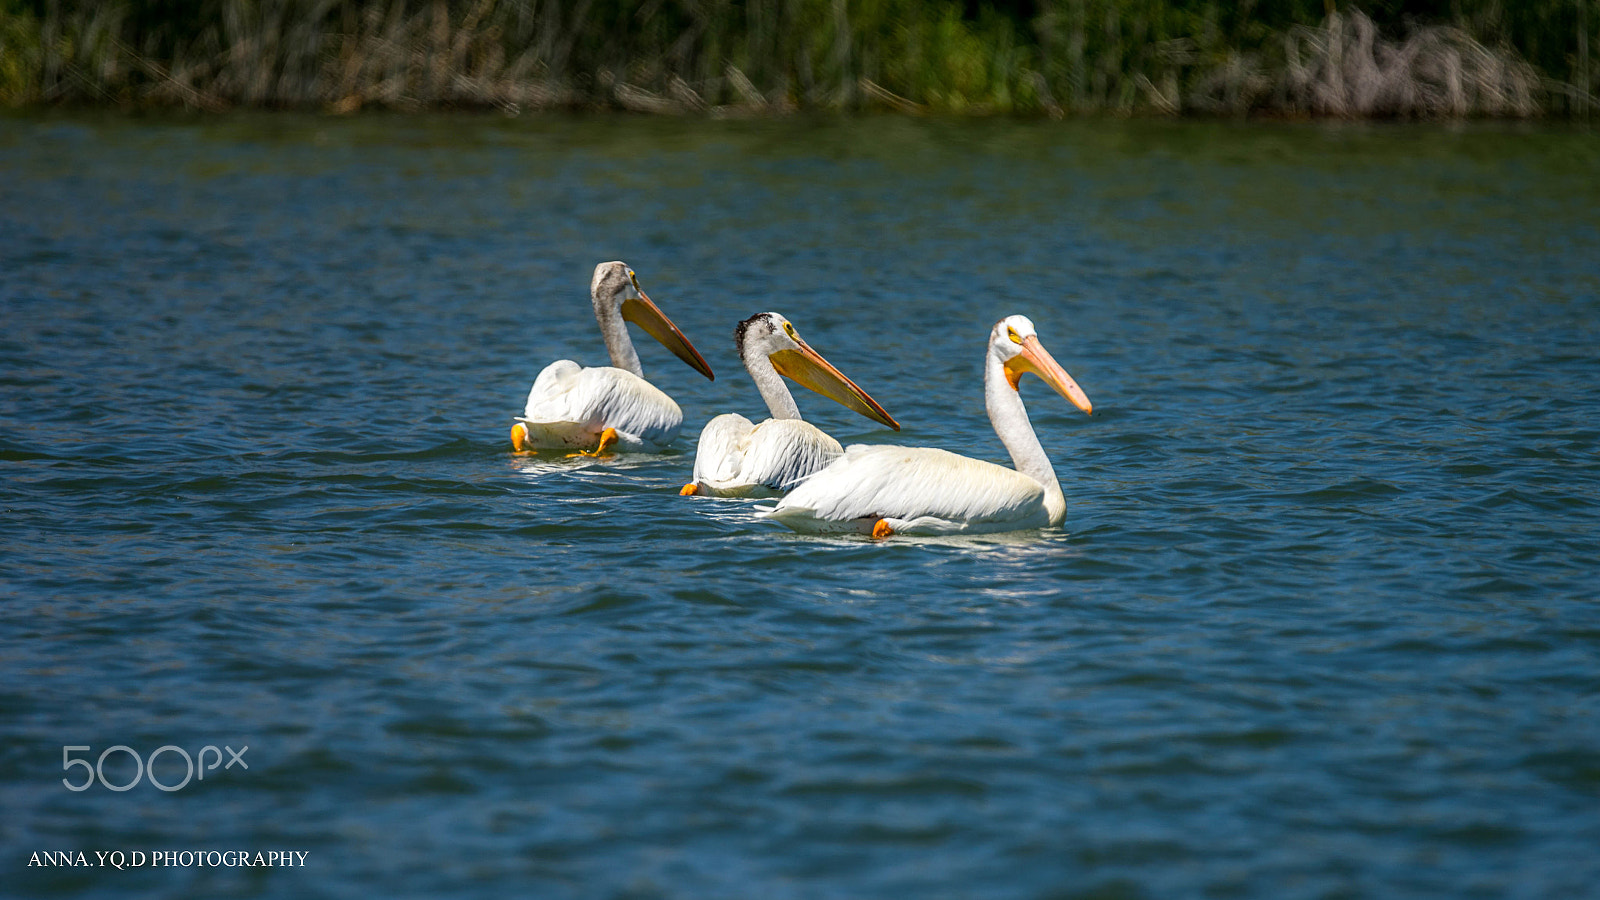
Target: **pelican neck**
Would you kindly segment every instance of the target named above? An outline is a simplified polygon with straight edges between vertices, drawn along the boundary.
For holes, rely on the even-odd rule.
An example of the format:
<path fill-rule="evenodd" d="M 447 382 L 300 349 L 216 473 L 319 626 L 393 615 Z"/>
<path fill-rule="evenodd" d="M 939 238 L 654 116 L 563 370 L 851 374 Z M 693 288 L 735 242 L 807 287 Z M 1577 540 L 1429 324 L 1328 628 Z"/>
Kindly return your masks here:
<path fill-rule="evenodd" d="M 1065 517 L 1065 499 L 1054 469 L 1035 433 L 1018 390 L 1012 387 L 1005 374 L 1003 361 L 991 350 L 986 359 L 985 376 L 986 408 L 994 430 L 1006 448 L 1017 471 L 1039 483 L 1045 491 L 1045 504 L 1051 525 L 1058 525 Z"/>

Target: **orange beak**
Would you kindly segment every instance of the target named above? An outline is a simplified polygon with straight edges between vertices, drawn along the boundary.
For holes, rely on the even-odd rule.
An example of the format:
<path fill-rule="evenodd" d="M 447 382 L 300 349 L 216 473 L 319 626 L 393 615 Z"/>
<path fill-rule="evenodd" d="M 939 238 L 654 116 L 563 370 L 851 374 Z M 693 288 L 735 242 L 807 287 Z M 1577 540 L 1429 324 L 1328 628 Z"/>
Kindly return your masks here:
<path fill-rule="evenodd" d="M 1036 336 L 1030 335 L 1022 341 L 1020 354 L 1006 362 L 1004 366 L 1007 380 L 1014 389 L 1018 388 L 1021 375 L 1026 372 L 1033 372 L 1087 415 L 1092 413 L 1092 405 L 1086 395 L 1072 378 L 1041 345 Z"/>
<path fill-rule="evenodd" d="M 710 379 L 715 380 L 712 370 L 683 334 L 643 292 L 639 290 L 640 298 L 625 300 L 620 307 L 623 320 L 635 323 L 684 362 Z"/>
<path fill-rule="evenodd" d="M 897 431 L 901 427 L 881 406 L 852 381 L 796 336 L 800 350 L 779 350 L 769 357 L 778 373 L 864 416 L 888 426 Z"/>

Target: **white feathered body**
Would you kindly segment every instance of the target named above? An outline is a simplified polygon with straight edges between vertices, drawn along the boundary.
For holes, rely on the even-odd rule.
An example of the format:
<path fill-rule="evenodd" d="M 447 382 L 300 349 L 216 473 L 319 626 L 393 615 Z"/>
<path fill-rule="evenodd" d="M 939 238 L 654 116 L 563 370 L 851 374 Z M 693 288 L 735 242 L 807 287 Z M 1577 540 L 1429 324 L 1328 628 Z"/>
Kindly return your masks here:
<path fill-rule="evenodd" d="M 794 530 L 809 533 L 871 533 L 876 522 L 882 518 L 896 533 L 917 535 L 991 533 L 1043 527 L 1052 524 L 1043 484 L 1012 469 L 937 449 L 881 445 L 851 445 L 843 455 L 799 485 L 763 515 Z"/>
<path fill-rule="evenodd" d="M 783 494 L 839 457 L 844 451 L 838 442 L 815 426 L 800 419 L 768 419 L 757 425 L 739 414 L 723 414 L 712 419 L 701 432 L 695 460 L 694 481 L 706 493 L 717 496 L 768 497 Z"/>
<path fill-rule="evenodd" d="M 533 383 L 520 421 L 527 427 L 529 446 L 542 449 L 593 449 L 598 445 L 601 432 L 612 427 L 618 434 L 617 450 L 654 453 L 676 438 L 683 419 L 681 409 L 669 396 L 639 376 L 616 367 L 582 367 L 570 360 L 559 360 L 546 367 Z"/>

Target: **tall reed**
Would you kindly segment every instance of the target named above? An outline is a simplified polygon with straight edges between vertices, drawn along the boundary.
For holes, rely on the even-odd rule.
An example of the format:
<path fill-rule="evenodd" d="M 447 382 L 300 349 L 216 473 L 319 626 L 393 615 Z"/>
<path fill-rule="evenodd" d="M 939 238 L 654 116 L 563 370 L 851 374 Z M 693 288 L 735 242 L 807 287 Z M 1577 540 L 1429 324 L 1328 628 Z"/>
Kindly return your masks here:
<path fill-rule="evenodd" d="M 950 0 L 178 0 L 0 0 L 0 104 L 82 102 L 130 105 L 309 107 L 345 112 L 365 108 L 495 107 L 507 110 L 610 107 L 662 113 L 748 114 L 806 108 L 1063 115 L 1081 112 L 1405 116 L 1528 115 L 1542 110 L 1585 114 L 1595 106 L 1600 70 L 1590 59 L 1600 0 L 1427 0 L 1375 0 L 1369 12 L 1323 0 L 992 0 L 992 4 Z"/>

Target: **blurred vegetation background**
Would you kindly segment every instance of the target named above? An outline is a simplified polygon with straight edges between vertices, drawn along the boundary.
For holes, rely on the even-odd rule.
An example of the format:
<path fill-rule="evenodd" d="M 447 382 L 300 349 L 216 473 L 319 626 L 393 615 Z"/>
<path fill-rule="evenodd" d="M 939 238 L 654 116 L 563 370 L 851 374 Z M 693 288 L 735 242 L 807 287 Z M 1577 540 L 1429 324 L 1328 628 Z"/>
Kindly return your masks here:
<path fill-rule="evenodd" d="M 615 108 L 667 113 L 755 114 L 803 109 L 1066 115 L 1084 112 L 1436 117 L 1482 115 L 1590 115 L 1600 80 L 1590 49 L 1600 27 L 1600 0 L 1367 0 L 1361 6 L 1329 0 L 502 0 L 0 0 L 0 104 L 88 103 L 130 106 L 360 108 L 497 107 L 504 110 Z"/>

